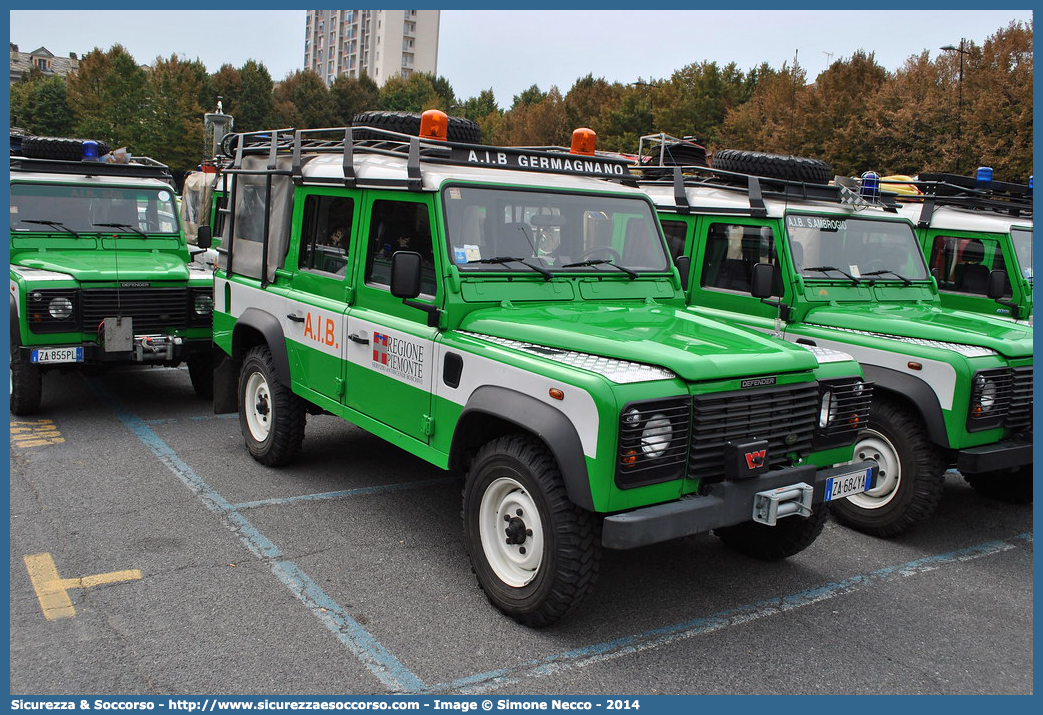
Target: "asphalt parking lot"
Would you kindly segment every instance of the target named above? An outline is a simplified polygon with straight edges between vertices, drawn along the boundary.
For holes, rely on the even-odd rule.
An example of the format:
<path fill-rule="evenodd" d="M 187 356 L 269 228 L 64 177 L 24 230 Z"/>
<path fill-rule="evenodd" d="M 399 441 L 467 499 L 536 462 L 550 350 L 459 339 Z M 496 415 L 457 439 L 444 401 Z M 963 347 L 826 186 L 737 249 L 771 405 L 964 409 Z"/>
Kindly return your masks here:
<path fill-rule="evenodd" d="M 302 458 L 281 470 L 262 467 L 247 455 L 236 416 L 217 416 L 195 396 L 185 369 L 122 369 L 97 378 L 75 374 L 45 377 L 43 412 L 34 418 L 11 418 L 11 694 L 315 694 L 384 695 L 396 693 L 609 694 L 1032 693 L 1032 508 L 986 500 L 950 472 L 939 513 L 915 532 L 885 542 L 830 523 L 813 547 L 784 562 L 766 564 L 732 553 L 711 536 L 698 536 L 626 552 L 606 552 L 598 584 L 579 611 L 556 627 L 537 631 L 518 626 L 487 604 L 470 571 L 460 525 L 460 480 L 331 416 L 310 417 Z"/>

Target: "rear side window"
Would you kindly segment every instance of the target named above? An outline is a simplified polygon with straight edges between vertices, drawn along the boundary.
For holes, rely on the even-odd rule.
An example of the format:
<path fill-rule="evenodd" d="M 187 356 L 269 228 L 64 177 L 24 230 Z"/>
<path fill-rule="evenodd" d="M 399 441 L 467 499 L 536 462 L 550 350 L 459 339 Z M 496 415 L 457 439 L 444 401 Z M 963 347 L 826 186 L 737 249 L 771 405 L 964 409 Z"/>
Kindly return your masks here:
<path fill-rule="evenodd" d="M 966 238 L 938 235 L 932 242 L 930 256 L 930 269 L 937 279 L 940 290 L 975 295 L 986 295 L 990 271 L 1001 270 L 1007 275 L 1006 267 L 997 241 L 988 239 Z M 1011 289 L 1008 275 L 1005 281 L 1005 293 L 1010 295 Z"/>
<path fill-rule="evenodd" d="M 687 224 L 682 221 L 671 221 L 665 220 L 661 222 L 670 252 L 671 258 L 675 260 L 683 254 L 685 246 L 685 242 L 687 231 Z"/>
<path fill-rule="evenodd" d="M 351 198 L 310 195 L 305 201 L 299 260 L 299 268 L 306 270 L 312 270 L 339 275 L 345 275 L 348 263 L 350 241 L 352 236 L 354 204 Z"/>
<path fill-rule="evenodd" d="M 757 263 L 765 263 L 773 266 L 775 275 L 772 294 L 778 296 L 782 295 L 781 273 L 778 267 L 773 231 L 767 226 L 715 223 L 710 226 L 707 236 L 701 280 L 702 287 L 750 293 L 753 268 Z"/>

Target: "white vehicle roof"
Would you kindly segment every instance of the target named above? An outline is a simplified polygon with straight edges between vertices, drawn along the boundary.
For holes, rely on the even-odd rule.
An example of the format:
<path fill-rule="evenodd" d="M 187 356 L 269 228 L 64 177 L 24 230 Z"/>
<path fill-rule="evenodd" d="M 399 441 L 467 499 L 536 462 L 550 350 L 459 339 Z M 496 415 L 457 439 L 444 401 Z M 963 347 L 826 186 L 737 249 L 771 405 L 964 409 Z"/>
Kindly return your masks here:
<path fill-rule="evenodd" d="M 989 233 L 1008 233 L 1012 227 L 1032 227 L 1032 217 L 1023 217 L 1007 216 L 997 212 L 946 206 L 936 206 L 931 216 L 930 227 L 936 229 L 970 231 Z M 917 224 L 923 208 L 922 203 L 901 203 L 900 212 Z"/>
<path fill-rule="evenodd" d="M 764 206 L 768 216 L 774 218 L 782 218 L 788 210 L 811 211 L 877 219 L 908 220 L 907 216 L 873 206 L 854 206 L 850 204 L 820 200 L 786 201 L 765 197 Z M 686 186 L 685 192 L 692 214 L 707 213 L 718 213 L 732 215 L 743 215 L 740 211 L 751 209 L 750 199 L 745 189 L 738 190 L 704 184 L 697 186 Z M 673 185 L 669 183 L 642 183 L 641 187 L 661 210 L 673 210 L 677 208 Z"/>
<path fill-rule="evenodd" d="M 132 186 L 136 187 L 147 186 L 168 191 L 172 191 L 170 184 L 159 179 L 129 176 L 89 176 L 85 174 L 69 173 L 50 173 L 12 170 L 10 174 L 11 183 L 36 183 L 81 185 L 90 184 L 101 186 Z"/>

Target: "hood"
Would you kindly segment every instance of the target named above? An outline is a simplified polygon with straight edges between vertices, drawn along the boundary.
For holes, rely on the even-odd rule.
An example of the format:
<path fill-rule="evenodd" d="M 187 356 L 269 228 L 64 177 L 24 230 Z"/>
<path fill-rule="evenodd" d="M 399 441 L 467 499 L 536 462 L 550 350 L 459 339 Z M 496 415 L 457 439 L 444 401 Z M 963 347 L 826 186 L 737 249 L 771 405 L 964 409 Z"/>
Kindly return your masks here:
<path fill-rule="evenodd" d="M 467 315 L 460 326 L 461 330 L 502 338 L 664 367 L 689 381 L 733 378 L 810 370 L 818 366 L 816 358 L 806 349 L 753 331 L 704 318 L 679 308 L 647 304 L 637 305 L 590 304 L 578 303 L 560 303 L 508 308 L 501 307 L 482 309 Z"/>
<path fill-rule="evenodd" d="M 80 282 L 91 282 L 121 280 L 183 281 L 188 279 L 189 271 L 184 259 L 175 254 L 158 252 L 130 251 L 116 253 L 112 251 L 58 251 L 53 252 L 28 253 L 17 256 L 14 264 L 18 265 L 68 274 Z"/>
<path fill-rule="evenodd" d="M 823 306 L 810 310 L 803 321 L 808 324 L 856 330 L 989 348 L 1007 357 L 1024 357 L 1032 355 L 1032 328 L 1005 319 L 940 307 L 936 304 L 898 304 L 878 303 L 857 305 L 846 303 L 841 306 Z"/>

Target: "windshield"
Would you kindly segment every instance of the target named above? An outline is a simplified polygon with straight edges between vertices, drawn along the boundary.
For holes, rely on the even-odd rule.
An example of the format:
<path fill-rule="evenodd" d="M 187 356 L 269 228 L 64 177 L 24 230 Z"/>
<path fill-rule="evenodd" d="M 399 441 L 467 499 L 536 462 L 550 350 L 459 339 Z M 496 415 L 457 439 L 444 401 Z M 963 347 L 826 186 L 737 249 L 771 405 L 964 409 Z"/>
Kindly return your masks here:
<path fill-rule="evenodd" d="M 179 230 L 172 190 L 157 188 L 134 188 L 13 183 L 11 187 L 11 232 L 82 233 L 122 233 L 177 234 Z"/>
<path fill-rule="evenodd" d="M 928 276 L 923 256 L 911 225 L 905 222 L 819 215 L 787 214 L 787 230 L 794 263 L 802 275 L 810 279 L 844 280 L 848 278 L 890 281 L 895 280 L 925 280 Z"/>
<path fill-rule="evenodd" d="M 1028 229 L 1015 228 L 1011 230 L 1011 237 L 1020 268 L 1024 276 L 1031 283 L 1033 278 L 1032 259 L 1032 230 Z"/>
<path fill-rule="evenodd" d="M 614 196 L 455 186 L 443 189 L 450 255 L 461 271 L 563 272 L 616 272 L 636 278 L 636 271 L 667 271 L 671 267 L 657 221 L 649 204 L 641 199 Z"/>

